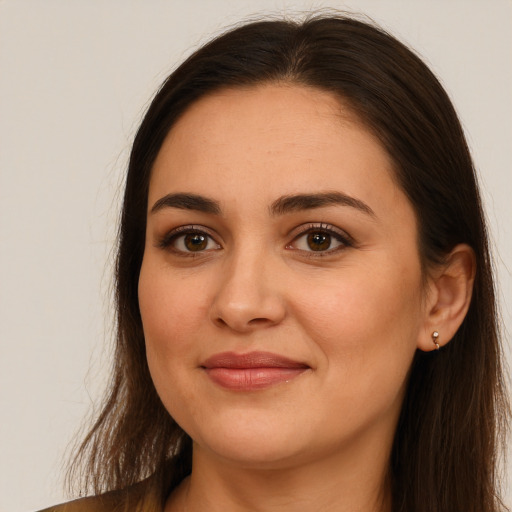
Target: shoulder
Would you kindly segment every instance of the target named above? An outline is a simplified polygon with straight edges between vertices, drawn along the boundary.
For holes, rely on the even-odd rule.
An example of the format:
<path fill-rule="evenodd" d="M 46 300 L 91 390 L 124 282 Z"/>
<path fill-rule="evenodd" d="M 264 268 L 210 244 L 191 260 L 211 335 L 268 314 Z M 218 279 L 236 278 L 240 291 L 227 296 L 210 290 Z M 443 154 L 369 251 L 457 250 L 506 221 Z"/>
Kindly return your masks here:
<path fill-rule="evenodd" d="M 117 498 L 109 494 L 84 498 L 53 506 L 40 511 L 41 512 L 102 512 L 122 510 L 124 501 L 120 495 L 122 493 L 117 493 Z"/>
<path fill-rule="evenodd" d="M 103 494 L 79 499 L 44 509 L 38 512 L 134 512 L 138 510 L 161 512 L 162 508 L 157 500 L 152 499 L 151 494 L 145 493 L 148 489 L 147 481 L 143 481 L 125 490 L 113 491 Z"/>

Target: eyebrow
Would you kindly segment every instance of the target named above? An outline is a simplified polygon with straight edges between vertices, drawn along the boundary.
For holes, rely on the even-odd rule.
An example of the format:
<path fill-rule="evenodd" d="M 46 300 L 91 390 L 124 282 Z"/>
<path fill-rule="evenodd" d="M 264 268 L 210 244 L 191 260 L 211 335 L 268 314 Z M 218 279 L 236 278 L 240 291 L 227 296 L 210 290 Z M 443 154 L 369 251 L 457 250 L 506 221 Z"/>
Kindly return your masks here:
<path fill-rule="evenodd" d="M 175 193 L 173 194 L 169 194 L 156 201 L 151 209 L 151 213 L 154 213 L 163 209 L 164 208 L 174 208 L 199 211 L 209 214 L 220 215 L 221 211 L 220 204 L 216 201 L 196 194 L 180 193 Z"/>
<path fill-rule="evenodd" d="M 323 192 L 325 193 L 301 194 L 283 196 L 279 198 L 270 205 L 270 214 L 274 216 L 279 216 L 298 211 L 314 209 L 334 205 L 349 206 L 375 218 L 375 213 L 367 204 L 360 200 L 340 192 Z M 219 202 L 201 195 L 186 193 L 172 193 L 164 196 L 155 202 L 151 209 L 151 213 L 157 212 L 165 208 L 173 208 L 198 211 L 209 214 L 220 215 L 222 212 Z"/>
<path fill-rule="evenodd" d="M 326 193 L 306 194 L 301 194 L 284 196 L 276 200 L 270 207 L 270 211 L 272 215 L 282 215 L 293 212 L 318 208 L 334 205 L 349 206 L 375 218 L 375 212 L 365 203 L 358 199 L 339 192 L 324 192 Z"/>

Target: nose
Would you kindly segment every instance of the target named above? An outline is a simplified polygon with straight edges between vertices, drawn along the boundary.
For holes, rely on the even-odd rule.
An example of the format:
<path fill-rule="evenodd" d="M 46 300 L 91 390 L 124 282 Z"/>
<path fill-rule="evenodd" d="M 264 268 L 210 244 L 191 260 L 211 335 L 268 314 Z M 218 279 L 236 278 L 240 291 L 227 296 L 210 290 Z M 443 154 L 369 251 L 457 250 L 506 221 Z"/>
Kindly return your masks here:
<path fill-rule="evenodd" d="M 211 319 L 217 326 L 230 329 L 240 333 L 245 333 L 279 324 L 284 319 L 286 312 L 284 300 L 280 291 L 278 269 L 264 255 L 252 253 L 253 254 L 240 254 L 225 262 L 224 269 L 218 276 L 218 288 L 211 305 Z"/>

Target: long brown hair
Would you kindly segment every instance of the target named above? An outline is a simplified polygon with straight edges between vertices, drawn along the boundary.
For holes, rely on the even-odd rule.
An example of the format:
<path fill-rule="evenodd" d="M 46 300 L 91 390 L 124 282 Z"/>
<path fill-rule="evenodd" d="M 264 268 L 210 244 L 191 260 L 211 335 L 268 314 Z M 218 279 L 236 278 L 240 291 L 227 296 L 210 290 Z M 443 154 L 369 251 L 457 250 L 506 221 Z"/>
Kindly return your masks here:
<path fill-rule="evenodd" d="M 97 493 L 124 488 L 153 474 L 161 499 L 191 470 L 191 441 L 162 406 L 149 374 L 137 294 L 138 278 L 144 251 L 148 190 L 152 165 L 169 130 L 192 103 L 204 95 L 224 87 L 246 87 L 267 82 L 284 82 L 309 85 L 335 94 L 349 104 L 368 128 L 376 135 L 392 157 L 397 181 L 412 203 L 418 220 L 420 252 L 425 271 L 432 264 L 440 261 L 458 243 L 468 243 L 476 253 L 477 271 L 472 302 L 465 320 L 452 341 L 438 353 L 416 353 L 389 463 L 394 512 L 495 512 L 503 508 L 498 496 L 497 457 L 504 434 L 508 405 L 503 382 L 495 296 L 484 217 L 473 165 L 459 120 L 449 98 L 433 74 L 414 53 L 380 28 L 347 16 L 319 16 L 302 22 L 274 21 L 253 22 L 230 31 L 199 49 L 170 75 L 153 100 L 135 137 L 129 164 L 120 229 L 116 272 L 117 340 L 112 381 L 103 409 L 79 450 L 74 466 L 85 488 Z"/>

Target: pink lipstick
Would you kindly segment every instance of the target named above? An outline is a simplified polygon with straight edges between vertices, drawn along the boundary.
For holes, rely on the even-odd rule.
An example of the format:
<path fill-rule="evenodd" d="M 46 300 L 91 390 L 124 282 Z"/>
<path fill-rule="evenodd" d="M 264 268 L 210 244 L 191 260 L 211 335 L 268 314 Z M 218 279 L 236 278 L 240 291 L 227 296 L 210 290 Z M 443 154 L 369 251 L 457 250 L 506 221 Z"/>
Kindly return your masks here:
<path fill-rule="evenodd" d="M 311 367 L 307 365 L 279 355 L 267 352 L 254 352 L 243 354 L 238 354 L 231 352 L 225 352 L 213 356 L 204 361 L 201 366 L 212 381 L 221 386 L 228 389 L 242 391 L 250 391 L 263 389 L 279 383 L 290 381 Z"/>

